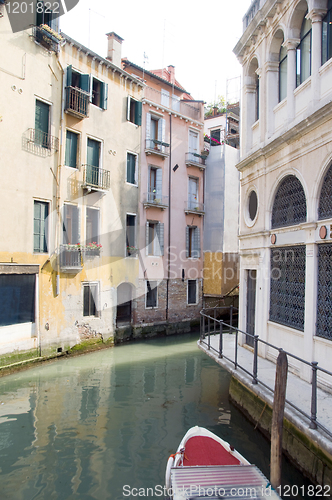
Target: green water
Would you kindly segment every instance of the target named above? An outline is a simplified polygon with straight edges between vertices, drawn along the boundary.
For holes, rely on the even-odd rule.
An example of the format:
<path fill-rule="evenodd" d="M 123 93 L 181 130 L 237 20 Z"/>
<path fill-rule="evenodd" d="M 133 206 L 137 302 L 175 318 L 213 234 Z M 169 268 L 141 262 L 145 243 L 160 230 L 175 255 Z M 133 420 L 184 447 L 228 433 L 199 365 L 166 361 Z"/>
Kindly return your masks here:
<path fill-rule="evenodd" d="M 269 476 L 269 444 L 228 401 L 229 375 L 197 348 L 197 336 L 187 335 L 125 345 L 73 358 L 63 359 L 0 379 L 0 500 L 69 499 L 125 500 L 139 497 L 128 494 L 141 492 L 150 498 L 160 498 L 158 486 L 163 486 L 165 469 L 168 456 L 175 451 L 185 432 L 195 424 L 206 427 L 231 443 L 249 460 L 261 468 Z M 303 478 L 287 464 L 283 481 L 293 484 L 303 484 Z"/>

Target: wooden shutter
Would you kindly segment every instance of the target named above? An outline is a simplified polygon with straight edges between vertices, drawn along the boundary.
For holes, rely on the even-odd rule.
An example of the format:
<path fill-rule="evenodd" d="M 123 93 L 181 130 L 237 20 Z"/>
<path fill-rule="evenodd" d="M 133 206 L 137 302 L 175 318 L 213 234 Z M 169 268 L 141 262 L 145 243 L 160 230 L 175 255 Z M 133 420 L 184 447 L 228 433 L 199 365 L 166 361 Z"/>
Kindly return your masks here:
<path fill-rule="evenodd" d="M 159 198 L 161 203 L 162 199 L 162 168 L 157 168 L 156 171 L 156 198 Z"/>
<path fill-rule="evenodd" d="M 164 223 L 158 222 L 157 225 L 156 230 L 159 244 L 159 248 L 157 254 L 161 256 L 164 255 Z"/>
<path fill-rule="evenodd" d="M 189 226 L 186 226 L 186 256 L 188 259 L 189 255 L 189 249 L 190 245 L 189 238 L 190 234 L 189 236 Z"/>
<path fill-rule="evenodd" d="M 135 104 L 135 124 L 139 126 L 141 126 L 142 120 L 142 102 L 140 101 L 136 101 Z"/>
<path fill-rule="evenodd" d="M 146 148 L 150 148 L 151 128 L 151 115 L 152 114 L 148 113 L 146 115 L 146 142 L 145 146 Z"/>
<path fill-rule="evenodd" d="M 87 147 L 87 164 L 92 166 L 99 167 L 99 162 L 100 144 L 99 142 L 92 139 L 88 138 Z"/>
<path fill-rule="evenodd" d="M 150 254 L 149 253 L 149 221 L 146 221 L 145 236 L 145 243 L 146 255 Z"/>
<path fill-rule="evenodd" d="M 136 156 L 130 153 L 127 153 L 127 182 L 133 184 L 135 184 L 136 180 L 135 172 L 136 162 Z"/>
<path fill-rule="evenodd" d="M 192 256 L 196 258 L 200 258 L 200 230 L 197 226 L 194 230 L 193 239 L 193 254 Z"/>
<path fill-rule="evenodd" d="M 70 66 L 67 66 L 66 77 L 66 86 L 72 86 L 72 65 L 68 65 Z"/>
<path fill-rule="evenodd" d="M 101 94 L 100 107 L 105 110 L 107 109 L 108 93 L 108 84 L 106 83 L 102 83 L 101 81 L 100 88 Z"/>
<path fill-rule="evenodd" d="M 36 201 L 34 203 L 34 252 L 47 252 L 48 227 L 47 223 L 48 213 L 48 203 Z"/>
<path fill-rule="evenodd" d="M 81 74 L 80 77 L 80 85 L 81 89 L 87 92 L 90 92 L 90 75 L 88 74 Z"/>
<path fill-rule="evenodd" d="M 67 131 L 66 136 L 66 142 L 65 161 L 65 165 L 73 168 L 77 168 L 77 134 L 74 133 L 70 131 Z"/>
<path fill-rule="evenodd" d="M 127 101 L 127 120 L 130 121 L 130 108 L 131 98 L 128 94 Z"/>
<path fill-rule="evenodd" d="M 43 132 L 47 134 L 48 134 L 49 128 L 49 110 L 50 106 L 48 104 L 38 100 L 36 100 L 36 104 L 35 125 L 35 129 Z"/>

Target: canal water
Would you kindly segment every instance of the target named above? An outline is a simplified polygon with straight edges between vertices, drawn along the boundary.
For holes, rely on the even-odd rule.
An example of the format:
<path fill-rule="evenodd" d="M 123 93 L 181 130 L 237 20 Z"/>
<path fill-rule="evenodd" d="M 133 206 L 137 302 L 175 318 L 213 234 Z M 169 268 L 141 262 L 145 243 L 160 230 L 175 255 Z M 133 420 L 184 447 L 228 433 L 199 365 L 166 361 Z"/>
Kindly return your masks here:
<path fill-rule="evenodd" d="M 0 379 L 0 500 L 70 500 L 121 500 L 141 497 L 162 498 L 159 494 L 164 484 L 165 469 L 168 456 L 175 451 L 185 432 L 194 425 L 204 426 L 232 444 L 249 460 L 259 467 L 269 477 L 269 444 L 228 400 L 229 374 L 197 348 L 197 335 L 187 335 L 133 343 L 72 358 L 61 359 Z M 289 464 L 284 464 L 283 481 L 288 484 L 307 485 L 302 476 Z"/>

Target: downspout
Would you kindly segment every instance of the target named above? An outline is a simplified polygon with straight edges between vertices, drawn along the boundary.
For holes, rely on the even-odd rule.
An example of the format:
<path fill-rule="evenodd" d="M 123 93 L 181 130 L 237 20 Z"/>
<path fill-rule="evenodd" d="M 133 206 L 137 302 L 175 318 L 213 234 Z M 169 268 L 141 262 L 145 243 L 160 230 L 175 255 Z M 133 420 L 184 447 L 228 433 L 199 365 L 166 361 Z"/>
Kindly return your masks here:
<path fill-rule="evenodd" d="M 64 110 L 65 88 L 65 72 L 58 58 L 58 64 L 59 64 L 62 76 L 62 86 L 61 105 L 60 124 L 59 135 L 60 139 L 59 150 L 59 159 L 57 172 L 56 177 L 56 201 L 57 221 L 56 236 L 55 245 L 55 249 L 59 249 L 61 241 L 60 242 L 61 228 L 62 227 L 61 220 L 61 213 L 60 206 L 61 196 L 60 192 L 61 188 L 61 175 L 63 152 L 63 132 Z M 56 260 L 56 295 L 60 295 L 60 261 L 58 257 Z"/>
<path fill-rule="evenodd" d="M 169 292 L 170 270 L 170 253 L 171 231 L 171 168 L 172 162 L 171 164 L 172 150 L 172 116 L 170 113 L 170 143 L 169 166 L 169 182 L 168 193 L 169 199 L 168 222 L 168 235 L 167 258 L 167 270 L 166 293 L 166 320 L 168 323 L 169 317 Z"/>

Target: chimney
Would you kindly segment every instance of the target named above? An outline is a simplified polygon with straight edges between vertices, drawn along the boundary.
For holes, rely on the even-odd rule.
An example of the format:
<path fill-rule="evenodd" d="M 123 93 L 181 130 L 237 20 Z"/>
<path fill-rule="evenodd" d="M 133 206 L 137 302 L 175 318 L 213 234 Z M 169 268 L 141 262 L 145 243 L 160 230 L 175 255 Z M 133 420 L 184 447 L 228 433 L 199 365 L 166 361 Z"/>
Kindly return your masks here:
<path fill-rule="evenodd" d="M 107 59 L 111 61 L 115 66 L 121 67 L 121 47 L 123 40 L 123 39 L 114 32 L 111 32 L 106 35 L 108 40 L 108 42 Z"/>
<path fill-rule="evenodd" d="M 171 65 L 167 67 L 167 69 L 170 75 L 170 82 L 171 84 L 175 84 L 175 67 L 172 65 Z"/>

